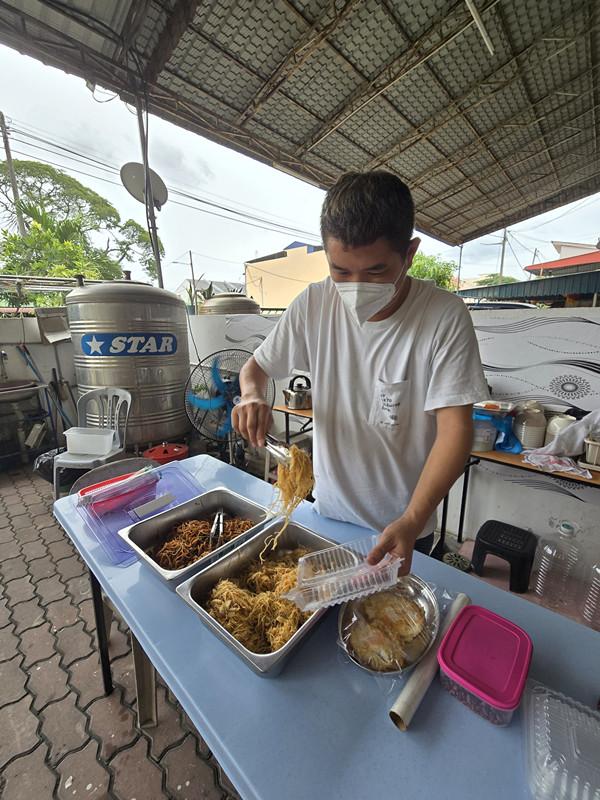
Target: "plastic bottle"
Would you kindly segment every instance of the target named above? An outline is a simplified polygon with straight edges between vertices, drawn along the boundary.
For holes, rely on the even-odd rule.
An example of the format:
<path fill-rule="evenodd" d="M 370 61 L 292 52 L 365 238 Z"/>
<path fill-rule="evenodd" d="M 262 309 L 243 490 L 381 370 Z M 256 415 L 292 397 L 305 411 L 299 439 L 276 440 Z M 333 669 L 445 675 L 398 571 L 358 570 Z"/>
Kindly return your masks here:
<path fill-rule="evenodd" d="M 600 631 L 600 562 L 593 565 L 591 569 L 590 576 L 582 606 L 582 616 L 586 624 L 595 629 Z"/>
<path fill-rule="evenodd" d="M 534 593 L 544 601 L 544 605 L 555 608 L 566 606 L 571 598 L 572 592 L 571 582 L 579 559 L 579 546 L 576 540 L 577 528 L 572 522 L 562 521 L 557 525 L 557 536 L 543 539 L 540 543 L 537 570 L 533 589 Z"/>

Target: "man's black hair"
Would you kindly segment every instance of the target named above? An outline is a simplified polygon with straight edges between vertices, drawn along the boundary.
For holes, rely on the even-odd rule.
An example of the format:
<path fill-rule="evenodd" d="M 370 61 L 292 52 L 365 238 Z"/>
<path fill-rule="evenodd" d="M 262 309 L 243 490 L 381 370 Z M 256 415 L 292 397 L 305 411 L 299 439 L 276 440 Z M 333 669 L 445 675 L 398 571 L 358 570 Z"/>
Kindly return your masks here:
<path fill-rule="evenodd" d="M 341 176 L 326 194 L 321 214 L 321 234 L 325 248 L 329 238 L 339 239 L 345 247 L 356 247 L 369 245 L 381 237 L 386 238 L 397 252 L 405 254 L 413 233 L 414 221 L 414 206 L 410 190 L 400 178 L 386 171 L 373 171 L 361 173 L 347 173 Z"/>

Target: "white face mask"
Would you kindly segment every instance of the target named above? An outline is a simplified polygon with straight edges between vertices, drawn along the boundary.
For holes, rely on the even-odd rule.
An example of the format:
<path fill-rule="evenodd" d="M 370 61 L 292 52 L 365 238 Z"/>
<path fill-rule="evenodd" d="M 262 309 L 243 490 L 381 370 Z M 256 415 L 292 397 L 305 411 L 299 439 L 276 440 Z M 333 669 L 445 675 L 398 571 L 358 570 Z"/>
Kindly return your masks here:
<path fill-rule="evenodd" d="M 336 289 L 345 307 L 360 326 L 382 310 L 391 303 L 397 291 L 397 284 L 391 283 L 335 282 Z"/>

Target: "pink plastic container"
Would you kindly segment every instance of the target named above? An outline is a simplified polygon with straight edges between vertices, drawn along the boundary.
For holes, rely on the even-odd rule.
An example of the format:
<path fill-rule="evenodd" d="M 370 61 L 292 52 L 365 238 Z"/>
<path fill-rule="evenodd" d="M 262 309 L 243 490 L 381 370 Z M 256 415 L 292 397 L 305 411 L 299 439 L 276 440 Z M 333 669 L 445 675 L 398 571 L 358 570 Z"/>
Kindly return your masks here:
<path fill-rule="evenodd" d="M 508 725 L 514 712 L 520 703 L 530 665 L 533 647 L 531 640 L 526 632 L 510 621 L 482 607 L 471 605 L 466 607 L 459 613 L 447 632 L 437 652 L 442 685 L 469 708 L 496 725 Z"/>

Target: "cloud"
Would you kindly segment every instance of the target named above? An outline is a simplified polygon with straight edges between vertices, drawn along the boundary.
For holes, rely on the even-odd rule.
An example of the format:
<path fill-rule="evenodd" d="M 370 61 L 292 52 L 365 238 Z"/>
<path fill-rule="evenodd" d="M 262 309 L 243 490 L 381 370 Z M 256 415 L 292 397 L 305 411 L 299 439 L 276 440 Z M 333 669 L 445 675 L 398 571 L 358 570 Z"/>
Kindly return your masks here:
<path fill-rule="evenodd" d="M 153 134 L 150 130 L 150 147 L 151 165 L 158 172 L 180 183 L 185 182 L 189 187 L 199 183 L 205 184 L 214 179 L 215 176 L 208 163 L 201 157 L 159 135 Z"/>

